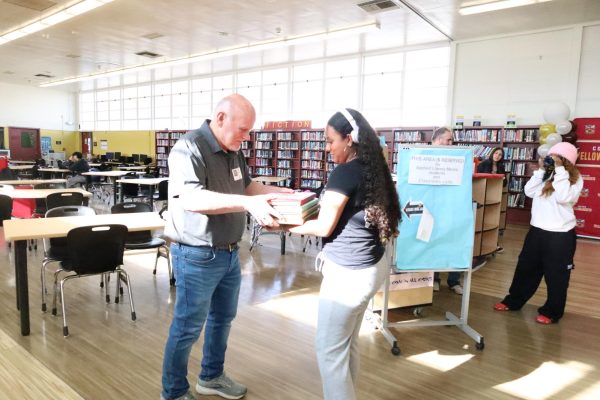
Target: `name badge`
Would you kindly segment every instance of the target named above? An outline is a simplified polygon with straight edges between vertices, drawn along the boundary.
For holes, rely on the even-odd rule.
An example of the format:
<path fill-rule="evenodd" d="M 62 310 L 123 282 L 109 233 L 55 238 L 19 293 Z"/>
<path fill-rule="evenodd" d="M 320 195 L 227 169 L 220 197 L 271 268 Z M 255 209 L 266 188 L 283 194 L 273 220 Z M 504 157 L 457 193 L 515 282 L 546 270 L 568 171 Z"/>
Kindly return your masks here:
<path fill-rule="evenodd" d="M 241 170 L 238 166 L 237 168 L 232 169 L 232 174 L 235 181 L 242 179 L 242 175 Z"/>

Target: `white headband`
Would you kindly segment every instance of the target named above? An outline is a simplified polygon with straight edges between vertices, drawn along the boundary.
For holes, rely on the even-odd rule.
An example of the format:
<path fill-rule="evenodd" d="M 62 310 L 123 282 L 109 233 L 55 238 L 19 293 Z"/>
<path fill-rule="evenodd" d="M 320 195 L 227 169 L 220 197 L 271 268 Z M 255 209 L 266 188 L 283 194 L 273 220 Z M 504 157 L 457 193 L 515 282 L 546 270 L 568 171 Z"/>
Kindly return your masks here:
<path fill-rule="evenodd" d="M 347 119 L 347 120 L 351 126 L 352 127 L 351 136 L 354 142 L 358 144 L 359 138 L 359 130 L 358 126 L 356 122 L 349 112 L 348 112 L 346 108 L 343 108 L 338 111 Z"/>

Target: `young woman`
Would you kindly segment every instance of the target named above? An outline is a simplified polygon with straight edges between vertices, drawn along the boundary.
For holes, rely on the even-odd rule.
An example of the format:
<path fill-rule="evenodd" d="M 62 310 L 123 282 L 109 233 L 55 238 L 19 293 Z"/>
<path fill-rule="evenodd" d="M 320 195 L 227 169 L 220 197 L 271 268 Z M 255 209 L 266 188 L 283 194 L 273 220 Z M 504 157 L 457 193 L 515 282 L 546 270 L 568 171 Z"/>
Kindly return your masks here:
<path fill-rule="evenodd" d="M 553 146 L 548 153 L 554 164 L 546 162 L 546 169 L 540 159 L 540 169 L 534 172 L 532 177 L 525 186 L 525 194 L 533 199 L 531 214 L 531 227 L 525 239 L 508 295 L 499 303 L 495 304 L 494 309 L 498 311 L 519 310 L 535 293 L 543 276 L 547 286 L 547 299 L 544 305 L 538 309 L 537 323 L 548 324 L 558 322 L 563 315 L 566 302 L 567 292 L 571 271 L 574 267 L 573 260 L 576 247 L 575 218 L 573 207 L 579 196 L 583 186 L 583 181 L 575 165 L 577 157 L 577 150 L 571 143 L 562 142 Z"/>
<path fill-rule="evenodd" d="M 303 225 L 289 228 L 290 232 L 314 235 L 323 237 L 323 250 L 317 258 L 316 265 L 322 270 L 323 276 L 319 299 L 319 310 L 316 340 L 316 350 L 325 399 L 352 400 L 356 398 L 355 390 L 359 369 L 358 333 L 369 300 L 381 286 L 389 268 L 383 257 L 387 240 L 397 235 L 400 216 L 399 200 L 388 167 L 385 162 L 377 135 L 363 116 L 357 110 L 343 109 L 331 116 L 326 129 L 327 144 L 326 149 L 338 165 L 331 173 L 320 203 L 320 212 L 317 219 L 309 221 Z"/>
<path fill-rule="evenodd" d="M 504 164 L 503 162 L 504 152 L 502 148 L 494 148 L 491 153 L 488 159 L 485 160 L 478 164 L 477 168 L 477 172 L 482 173 L 504 174 L 505 172 Z"/>

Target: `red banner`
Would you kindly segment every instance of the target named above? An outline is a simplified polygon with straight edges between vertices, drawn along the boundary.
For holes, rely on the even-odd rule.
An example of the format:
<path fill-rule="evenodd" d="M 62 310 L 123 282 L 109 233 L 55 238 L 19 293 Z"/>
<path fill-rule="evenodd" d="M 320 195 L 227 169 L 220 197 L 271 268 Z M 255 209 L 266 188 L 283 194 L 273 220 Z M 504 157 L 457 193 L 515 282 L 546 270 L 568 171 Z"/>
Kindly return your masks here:
<path fill-rule="evenodd" d="M 577 234 L 591 237 L 600 238 L 600 167 L 578 165 L 577 167 L 584 181 L 584 186 L 579 199 L 574 209 L 577 220 L 576 230 Z"/>
<path fill-rule="evenodd" d="M 263 124 L 263 129 L 268 130 L 282 129 L 291 130 L 311 129 L 311 120 L 300 120 L 298 121 L 268 121 Z"/>
<path fill-rule="evenodd" d="M 576 127 L 576 132 L 578 140 L 600 140 L 600 118 L 577 118 L 574 120 Z"/>
<path fill-rule="evenodd" d="M 592 141 L 588 142 L 586 141 L 578 140 L 577 145 L 579 148 L 579 152 L 578 165 L 600 165 L 600 141 Z M 599 170 L 596 174 L 600 174 Z"/>

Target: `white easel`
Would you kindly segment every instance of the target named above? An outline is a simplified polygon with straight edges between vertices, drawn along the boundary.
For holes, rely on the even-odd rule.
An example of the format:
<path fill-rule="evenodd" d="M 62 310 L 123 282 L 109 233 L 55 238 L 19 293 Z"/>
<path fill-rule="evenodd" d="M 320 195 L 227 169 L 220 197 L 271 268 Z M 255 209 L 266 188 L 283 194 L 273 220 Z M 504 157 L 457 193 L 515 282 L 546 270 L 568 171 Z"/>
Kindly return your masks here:
<path fill-rule="evenodd" d="M 401 351 L 396 338 L 389 328 L 404 327 L 443 326 L 456 326 L 476 342 L 476 347 L 479 351 L 484 349 L 484 338 L 476 331 L 468 325 L 468 312 L 471 284 L 472 266 L 467 269 L 456 269 L 428 270 L 427 272 L 452 272 L 450 271 L 464 272 L 464 279 L 463 286 L 464 292 L 462 296 L 460 317 L 448 311 L 445 314 L 447 320 L 434 320 L 418 319 L 396 322 L 389 322 L 388 313 L 390 274 L 387 274 L 383 285 L 383 306 L 380 314 L 373 314 L 374 323 L 390 344 L 392 354 L 396 355 L 400 355 Z M 385 257 L 389 260 L 390 270 L 396 265 L 395 260 L 395 251 L 387 251 L 390 249 L 395 250 L 395 240 L 386 249 Z M 421 269 L 417 270 L 409 270 L 403 269 L 402 272 L 426 272 Z"/>

